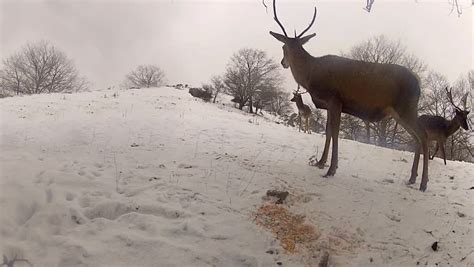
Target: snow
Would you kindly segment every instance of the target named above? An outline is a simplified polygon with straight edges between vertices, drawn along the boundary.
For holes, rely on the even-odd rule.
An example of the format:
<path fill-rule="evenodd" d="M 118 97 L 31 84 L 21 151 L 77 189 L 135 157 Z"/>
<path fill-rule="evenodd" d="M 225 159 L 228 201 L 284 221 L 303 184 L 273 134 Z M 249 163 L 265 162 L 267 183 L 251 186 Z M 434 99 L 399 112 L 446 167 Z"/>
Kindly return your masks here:
<path fill-rule="evenodd" d="M 446 167 L 440 159 L 430 161 L 428 190 L 424 193 L 418 191 L 420 177 L 414 186 L 406 186 L 413 158 L 413 153 L 392 150 L 345 140 L 340 140 L 339 167 L 336 175 L 328 179 L 322 177 L 325 171 L 308 165 L 309 156 L 322 152 L 324 137 L 318 134 L 308 135 L 260 116 L 251 116 L 227 105 L 206 103 L 192 97 L 185 91 L 164 87 L 126 91 L 100 91 L 75 94 L 51 94 L 0 99 L 1 111 L 0 155 L 1 159 L 0 196 L 1 209 L 0 228 L 0 252 L 8 258 L 23 258 L 37 266 L 274 266 L 280 261 L 284 266 L 317 265 L 318 261 L 303 252 L 291 254 L 284 251 L 272 233 L 255 224 L 250 215 L 265 201 L 263 197 L 268 189 L 288 190 L 290 194 L 286 207 L 294 213 L 303 215 L 321 234 L 316 248 L 330 252 L 330 264 L 336 266 L 410 266 L 417 265 L 462 266 L 474 264 L 473 220 L 474 164 L 449 161 Z M 439 251 L 432 251 L 431 244 L 439 241 Z M 17 262 L 14 266 L 29 266 L 23 262 Z"/>

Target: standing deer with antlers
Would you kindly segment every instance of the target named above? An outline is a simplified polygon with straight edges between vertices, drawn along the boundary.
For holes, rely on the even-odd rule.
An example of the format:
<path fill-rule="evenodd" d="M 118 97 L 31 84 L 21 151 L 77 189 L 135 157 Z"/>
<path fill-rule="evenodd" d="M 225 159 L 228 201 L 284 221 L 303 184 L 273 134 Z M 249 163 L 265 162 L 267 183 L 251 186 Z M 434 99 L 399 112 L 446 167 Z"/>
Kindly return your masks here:
<path fill-rule="evenodd" d="M 292 102 L 296 102 L 296 105 L 298 109 L 299 125 L 299 131 L 301 131 L 302 125 L 302 120 L 304 121 L 303 130 L 304 133 L 308 133 L 311 134 L 310 125 L 310 121 L 312 113 L 312 112 L 309 106 L 303 103 L 302 97 L 301 95 L 307 92 L 303 93 L 299 92 L 299 88 L 294 92 L 293 93 L 293 97 L 290 101 Z"/>
<path fill-rule="evenodd" d="M 303 36 L 312 26 L 316 18 L 317 10 L 315 6 L 312 20 L 308 27 L 298 35 L 293 38 L 288 36 L 283 26 L 278 19 L 276 11 L 275 0 L 273 0 L 274 19 L 283 31 L 284 35 L 269 31 L 271 35 L 284 44 L 282 66 L 290 69 L 296 82 L 308 91 L 317 107 L 327 108 L 328 114 L 325 150 L 319 162 L 326 162 L 330 140 L 332 140 L 332 154 L 330 166 L 325 177 L 334 175 L 338 166 L 338 141 L 341 113 L 342 112 L 370 121 L 379 121 L 389 116 L 395 118 L 413 137 L 418 142 L 408 185 L 416 182 L 421 147 L 424 155 L 422 177 L 420 191 L 426 191 L 428 179 L 428 149 L 426 135 L 417 122 L 417 108 L 420 94 L 419 79 L 407 68 L 393 64 L 369 63 L 332 55 L 317 57 L 311 56 L 302 46 L 315 36 L 315 33 Z"/>
<path fill-rule="evenodd" d="M 436 141 L 436 146 L 434 154 L 429 159 L 433 159 L 437 152 L 440 147 L 445 166 L 446 163 L 445 145 L 447 138 L 453 134 L 461 127 L 468 131 L 467 117 L 470 111 L 467 108 L 467 101 L 468 91 L 461 99 L 461 104 L 463 105 L 463 109 L 454 104 L 454 103 L 451 91 L 446 87 L 446 91 L 448 99 L 451 104 L 455 110 L 455 115 L 453 119 L 449 120 L 444 118 L 444 117 L 432 115 L 423 115 L 418 118 L 419 122 L 421 126 L 425 131 L 427 135 L 428 141 Z"/>

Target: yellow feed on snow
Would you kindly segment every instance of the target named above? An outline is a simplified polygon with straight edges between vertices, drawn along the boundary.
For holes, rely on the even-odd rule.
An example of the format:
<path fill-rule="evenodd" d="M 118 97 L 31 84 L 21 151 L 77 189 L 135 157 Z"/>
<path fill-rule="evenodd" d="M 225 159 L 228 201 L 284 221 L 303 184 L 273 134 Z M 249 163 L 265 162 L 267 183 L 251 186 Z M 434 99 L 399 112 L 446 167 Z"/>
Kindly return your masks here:
<path fill-rule="evenodd" d="M 304 216 L 295 214 L 287 210 L 284 206 L 276 204 L 264 204 L 254 213 L 254 217 L 256 224 L 264 227 L 272 231 L 280 242 L 280 245 L 287 251 L 291 253 L 296 252 L 300 246 L 307 247 L 320 236 L 312 225 L 304 223 Z"/>

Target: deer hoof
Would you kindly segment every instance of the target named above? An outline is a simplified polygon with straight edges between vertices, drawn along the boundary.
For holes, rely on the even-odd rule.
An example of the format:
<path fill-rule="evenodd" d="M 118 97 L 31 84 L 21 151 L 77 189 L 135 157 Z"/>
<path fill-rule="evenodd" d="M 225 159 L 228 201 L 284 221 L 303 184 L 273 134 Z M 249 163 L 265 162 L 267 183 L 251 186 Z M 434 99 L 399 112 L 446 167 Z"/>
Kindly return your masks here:
<path fill-rule="evenodd" d="M 315 166 L 319 168 L 320 169 L 324 169 L 325 166 L 325 162 L 318 162 Z"/>
<path fill-rule="evenodd" d="M 411 185 L 415 183 L 416 181 L 416 177 L 414 178 L 410 178 L 408 182 L 405 184 L 410 185 Z"/>
<path fill-rule="evenodd" d="M 423 192 L 425 192 L 427 188 L 427 185 L 426 184 L 422 184 L 421 183 L 420 188 L 419 190 Z"/>
<path fill-rule="evenodd" d="M 335 175 L 336 171 L 330 168 L 328 171 L 323 177 L 326 178 L 330 177 Z"/>

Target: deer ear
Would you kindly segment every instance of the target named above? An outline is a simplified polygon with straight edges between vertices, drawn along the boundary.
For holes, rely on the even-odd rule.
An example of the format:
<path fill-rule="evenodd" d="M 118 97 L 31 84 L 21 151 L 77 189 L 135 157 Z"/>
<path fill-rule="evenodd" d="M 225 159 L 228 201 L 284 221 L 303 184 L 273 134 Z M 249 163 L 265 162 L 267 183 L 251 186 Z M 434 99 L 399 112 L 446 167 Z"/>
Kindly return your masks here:
<path fill-rule="evenodd" d="M 308 35 L 303 37 L 299 39 L 301 44 L 302 45 L 303 45 L 316 35 L 315 33 Z"/>
<path fill-rule="evenodd" d="M 286 43 L 288 38 L 286 36 L 270 31 L 269 33 L 275 38 L 281 42 Z"/>

